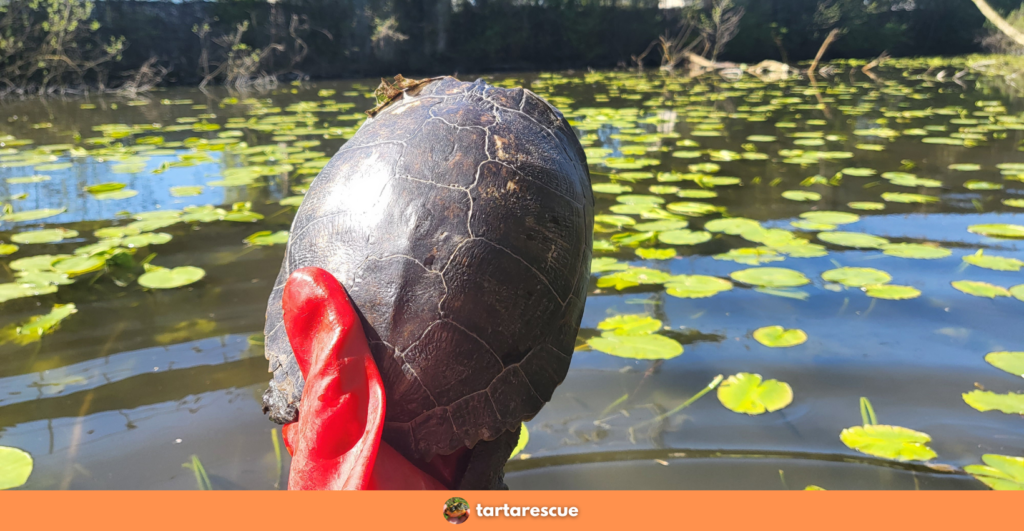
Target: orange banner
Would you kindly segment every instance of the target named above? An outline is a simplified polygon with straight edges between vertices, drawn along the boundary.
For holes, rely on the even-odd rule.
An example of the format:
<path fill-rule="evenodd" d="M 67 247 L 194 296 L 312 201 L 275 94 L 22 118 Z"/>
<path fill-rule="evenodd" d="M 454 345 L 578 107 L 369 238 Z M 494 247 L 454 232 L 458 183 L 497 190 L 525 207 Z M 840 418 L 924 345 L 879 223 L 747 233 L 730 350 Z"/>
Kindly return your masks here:
<path fill-rule="evenodd" d="M 4 529 L 19 530 L 40 529 L 173 530 L 349 531 L 402 529 L 410 531 L 453 528 L 448 519 L 459 521 L 459 529 L 613 529 L 617 531 L 678 529 L 707 531 L 722 529 L 848 530 L 881 529 L 1014 529 L 1020 528 L 1020 507 L 1024 506 L 1024 493 L 1002 492 L 726 492 L 662 491 L 392 492 L 7 492 L 0 492 L 0 512 Z M 461 515 L 459 502 L 445 503 L 454 496 L 465 500 L 469 515 Z"/>

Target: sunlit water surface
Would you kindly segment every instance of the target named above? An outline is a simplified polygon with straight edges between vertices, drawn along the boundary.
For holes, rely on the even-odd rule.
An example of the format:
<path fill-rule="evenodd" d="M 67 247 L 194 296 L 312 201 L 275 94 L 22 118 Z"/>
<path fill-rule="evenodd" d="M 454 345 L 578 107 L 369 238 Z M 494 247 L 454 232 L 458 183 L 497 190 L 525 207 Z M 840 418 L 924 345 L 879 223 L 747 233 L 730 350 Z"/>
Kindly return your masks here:
<path fill-rule="evenodd" d="M 661 334 L 685 345 L 684 354 L 661 362 L 617 357 L 582 347 L 550 404 L 529 425 L 530 443 L 506 468 L 511 488 L 801 489 L 812 484 L 829 489 L 983 488 L 960 469 L 987 454 L 1024 455 L 1024 423 L 1019 415 L 976 411 L 961 398 L 977 386 L 1000 393 L 1024 390 L 1020 377 L 996 369 L 982 359 L 990 351 L 1024 350 L 1023 302 L 1012 297 L 980 298 L 953 289 L 951 280 L 976 280 L 1007 287 L 1024 283 L 1024 273 L 967 266 L 961 258 L 984 248 L 985 253 L 1024 260 L 1020 243 L 968 233 L 970 224 L 1024 222 L 1003 199 L 1024 198 L 1024 182 L 1005 178 L 995 164 L 1023 161 L 1021 102 L 968 75 L 959 84 L 937 81 L 922 69 L 884 70 L 876 83 L 856 70 L 818 81 L 817 92 L 805 80 L 785 82 L 686 80 L 619 74 L 531 74 L 487 79 L 531 86 L 571 117 L 588 150 L 594 184 L 616 182 L 669 203 L 700 200 L 821 244 L 813 232 L 789 225 L 809 209 L 856 212 L 862 219 L 837 229 L 872 234 L 898 242 L 933 242 L 953 252 L 946 259 L 920 260 L 829 244 L 826 257 L 786 259 L 762 265 L 801 270 L 812 282 L 780 296 L 741 285 L 708 298 L 674 298 L 660 284 L 598 289 L 595 274 L 578 344 L 598 334 L 597 323 L 616 314 L 643 314 L 663 321 Z M 147 291 L 136 282 L 139 267 L 91 271 L 53 293 L 0 302 L 0 328 L 11 329 L 58 304 L 75 303 L 77 311 L 38 341 L 21 344 L 8 333 L 0 347 L 0 445 L 23 448 L 36 459 L 27 489 L 195 489 L 197 477 L 183 464 L 198 456 L 216 489 L 276 489 L 287 485 L 288 456 L 274 451 L 275 426 L 261 414 L 260 397 L 269 379 L 260 341 L 267 301 L 285 246 L 251 246 L 243 240 L 255 232 L 288 230 L 295 208 L 278 202 L 299 192 L 361 122 L 357 113 L 371 106 L 369 81 L 285 85 L 270 94 L 231 95 L 175 88 L 135 101 L 111 97 L 4 102 L 0 107 L 0 199 L 17 211 L 66 207 L 66 212 L 42 220 L 0 223 L 0 241 L 27 229 L 64 227 L 80 234 L 58 243 L 29 244 L 1 259 L 0 284 L 15 279 L 9 262 L 31 255 L 67 253 L 96 241 L 93 230 L 128 224 L 138 212 L 250 202 L 256 222 L 175 223 L 155 231 L 171 235 L 170 242 L 138 248 L 135 262 L 155 252 L 152 265 L 201 267 L 207 276 L 186 288 Z M 838 438 L 842 429 L 862 424 L 858 398 L 868 396 L 881 422 L 929 433 L 939 467 L 874 458 L 846 447 Z M 670 246 L 651 239 L 635 246 L 677 250 L 674 258 L 643 261 L 631 246 L 605 244 L 595 255 L 675 274 L 721 276 L 753 266 L 712 258 L 734 248 L 758 246 L 740 237 L 717 233 L 706 243 Z M 752 416 L 727 410 L 713 391 L 676 414 L 659 419 L 721 375 L 745 372 L 785 382 L 793 388 L 793 402 L 779 411 Z M 821 279 L 821 273 L 841 265 L 877 268 L 923 293 L 911 300 L 883 300 Z M 714 160 L 721 169 L 712 175 L 739 177 L 739 185 L 704 186 L 718 197 L 686 200 L 657 185 L 701 189 L 691 178 L 677 180 L 668 173 L 712 172 L 687 166 Z M 753 330 L 772 325 L 803 329 L 810 339 L 797 347 L 769 348 L 752 339 Z M 898 170 L 941 181 L 941 187 L 897 187 L 879 175 Z M 133 197 L 101 199 L 83 188 L 104 182 L 123 182 Z M 802 163 L 790 149 L 849 152 L 852 157 Z M 917 193 L 941 198 L 928 204 L 885 202 L 879 196 L 887 192 Z M 816 191 L 822 198 L 799 203 L 780 196 L 786 190 Z M 608 242 L 628 229 L 600 223 L 595 238 Z M 617 194 L 597 193 L 598 214 L 611 214 Z M 968 179 L 1003 184 L 1002 190 L 969 190 Z M 832 177 L 850 167 L 875 169 L 877 175 Z M 884 202 L 885 210 L 853 210 L 850 201 Z M 968 146 L 924 143 L 926 136 L 967 140 Z M 9 183 L 6 179 L 47 175 L 45 182 Z M 689 219 L 693 231 L 722 213 Z M 951 171 L 955 163 L 980 164 L 979 171 Z M 774 141 L 748 142 L 750 135 L 773 135 Z M 885 137 L 862 134 L 870 128 L 886 128 Z M 678 151 L 702 151 L 693 158 L 673 156 Z"/>

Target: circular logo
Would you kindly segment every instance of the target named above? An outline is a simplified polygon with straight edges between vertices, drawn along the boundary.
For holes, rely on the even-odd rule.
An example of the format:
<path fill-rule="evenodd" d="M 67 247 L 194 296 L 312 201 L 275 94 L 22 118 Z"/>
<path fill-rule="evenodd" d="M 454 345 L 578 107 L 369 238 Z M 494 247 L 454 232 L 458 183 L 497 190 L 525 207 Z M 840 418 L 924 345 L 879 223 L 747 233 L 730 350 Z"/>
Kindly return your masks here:
<path fill-rule="evenodd" d="M 452 497 L 445 502 L 444 507 L 444 517 L 449 523 L 456 524 L 460 524 L 466 521 L 470 514 L 470 508 L 469 504 L 465 499 L 458 497 Z"/>

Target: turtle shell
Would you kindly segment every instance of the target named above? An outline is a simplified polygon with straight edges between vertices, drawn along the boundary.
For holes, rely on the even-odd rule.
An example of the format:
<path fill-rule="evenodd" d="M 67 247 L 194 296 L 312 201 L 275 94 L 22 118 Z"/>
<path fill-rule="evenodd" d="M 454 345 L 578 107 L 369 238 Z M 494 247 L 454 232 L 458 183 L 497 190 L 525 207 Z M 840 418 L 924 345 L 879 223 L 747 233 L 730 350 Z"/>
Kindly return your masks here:
<path fill-rule="evenodd" d="M 387 397 L 384 439 L 405 455 L 425 460 L 495 438 L 535 416 L 567 374 L 587 295 L 592 248 L 593 198 L 585 154 L 570 126 L 558 110 L 528 90 L 496 88 L 481 81 L 467 83 L 446 76 L 407 90 L 382 107 L 344 145 L 312 183 L 293 223 L 289 244 L 267 310 L 266 351 L 273 377 L 263 405 L 277 423 L 294 421 L 304 383 L 283 327 L 281 301 L 285 281 L 293 270 L 313 266 L 328 270 L 343 284 L 362 316 Z"/>

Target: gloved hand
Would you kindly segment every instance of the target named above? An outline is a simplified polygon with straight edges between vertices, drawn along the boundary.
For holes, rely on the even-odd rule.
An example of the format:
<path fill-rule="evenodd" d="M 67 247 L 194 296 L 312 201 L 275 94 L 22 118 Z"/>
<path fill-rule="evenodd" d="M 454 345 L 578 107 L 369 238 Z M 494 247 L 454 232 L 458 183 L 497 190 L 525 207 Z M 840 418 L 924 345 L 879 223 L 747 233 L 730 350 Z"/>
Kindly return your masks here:
<path fill-rule="evenodd" d="M 386 403 L 383 385 L 357 314 L 343 287 L 329 272 L 318 268 L 303 268 L 292 273 L 287 282 L 283 297 L 283 316 L 287 335 L 305 381 L 297 422 L 286 425 L 282 430 L 286 446 L 292 455 L 289 483 L 289 490 L 414 490 L 445 489 L 442 484 L 419 469 L 381 439 Z"/>

